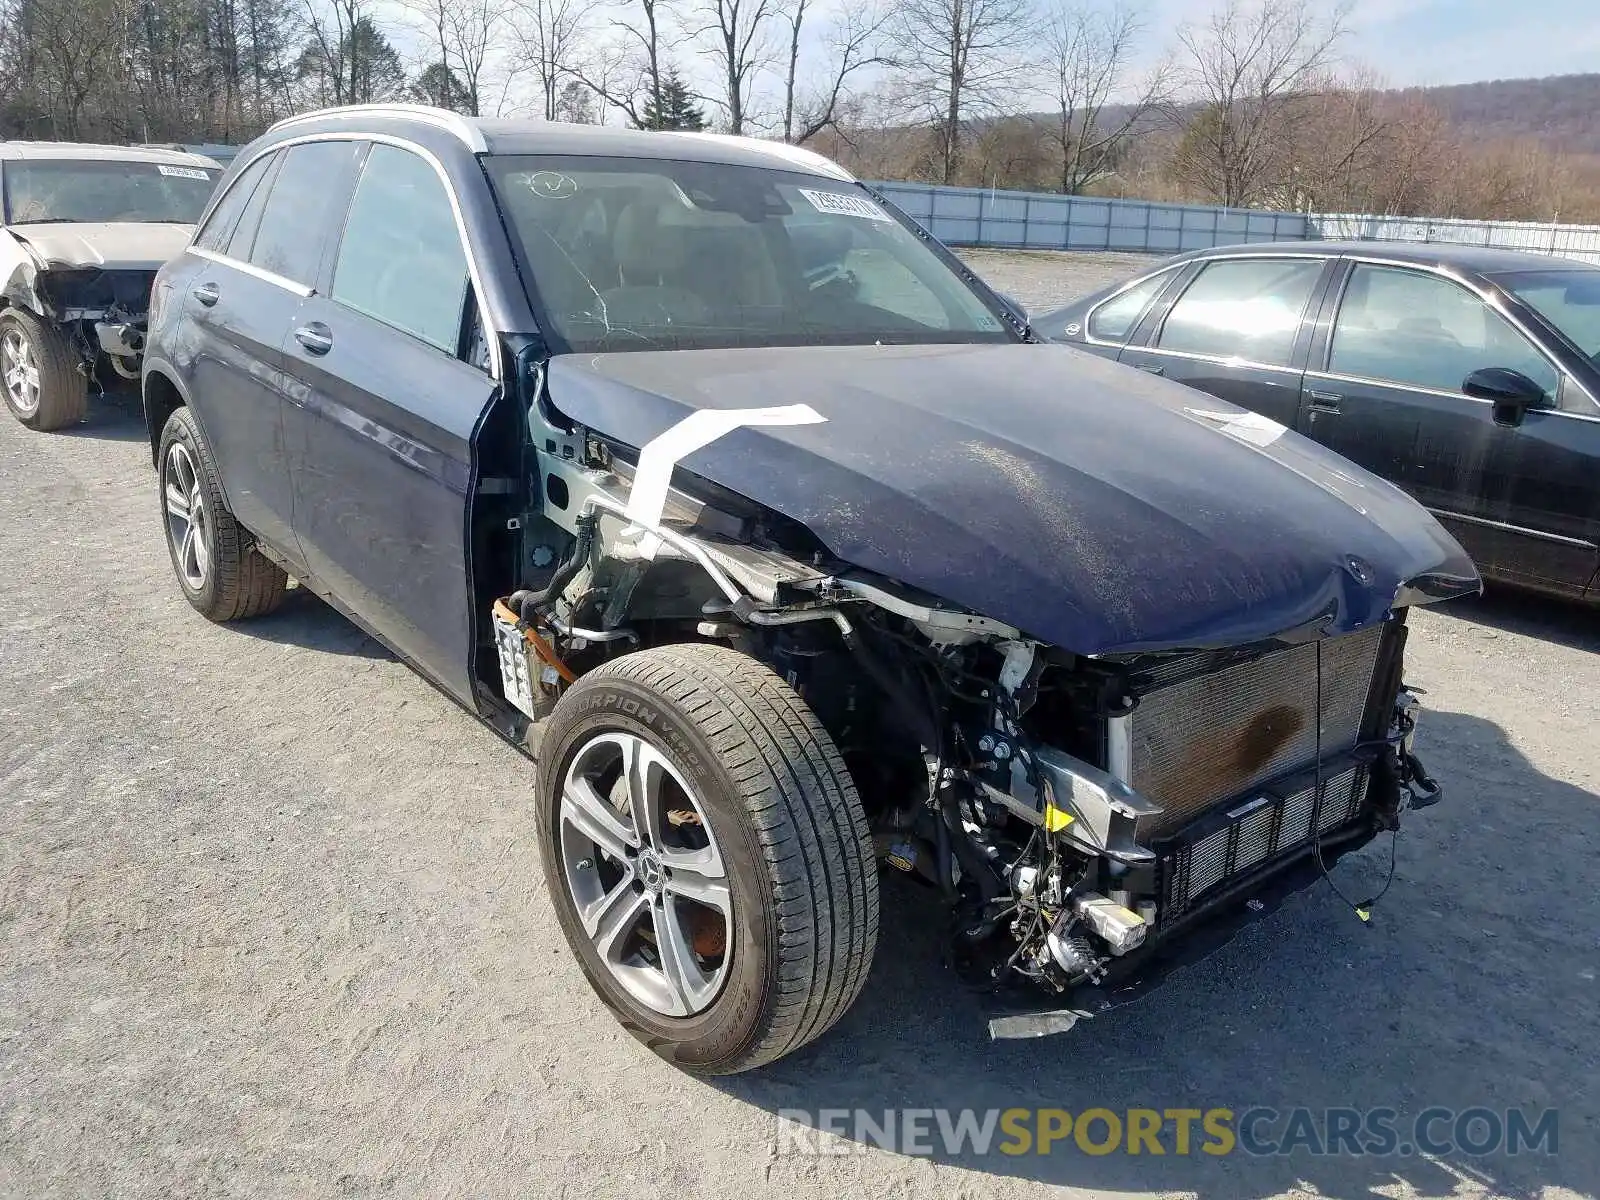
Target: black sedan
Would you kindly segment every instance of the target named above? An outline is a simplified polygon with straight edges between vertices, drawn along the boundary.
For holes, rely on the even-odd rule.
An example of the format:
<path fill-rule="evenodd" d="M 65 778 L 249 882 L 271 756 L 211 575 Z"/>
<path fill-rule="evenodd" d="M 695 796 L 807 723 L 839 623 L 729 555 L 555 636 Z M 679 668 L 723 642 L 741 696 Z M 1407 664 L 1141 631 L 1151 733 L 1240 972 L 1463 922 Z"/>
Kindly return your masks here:
<path fill-rule="evenodd" d="M 1558 258 L 1473 247 L 1325 242 L 1238 246 L 1184 255 L 1033 322 L 1037 333 L 1199 388 L 1305 434 L 1411 492 L 1455 534 L 1487 577 L 1562 595 L 1600 600 L 1600 267 Z"/>

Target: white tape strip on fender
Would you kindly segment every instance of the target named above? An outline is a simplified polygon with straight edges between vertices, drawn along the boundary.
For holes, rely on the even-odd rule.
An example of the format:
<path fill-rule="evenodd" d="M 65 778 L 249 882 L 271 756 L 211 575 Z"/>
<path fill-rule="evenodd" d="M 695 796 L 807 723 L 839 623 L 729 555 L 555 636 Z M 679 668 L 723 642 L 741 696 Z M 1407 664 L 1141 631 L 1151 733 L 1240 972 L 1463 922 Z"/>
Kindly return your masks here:
<path fill-rule="evenodd" d="M 1287 427 L 1263 415 L 1251 412 L 1237 414 L 1190 408 L 1185 408 L 1186 413 L 1216 423 L 1222 431 L 1238 440 L 1260 447 L 1270 446 L 1287 432 Z"/>
<path fill-rule="evenodd" d="M 622 534 L 639 538 L 638 550 L 641 557 L 653 559 L 661 540 L 647 529 L 659 525 L 665 507 L 674 467 L 685 457 L 738 428 L 824 423 L 827 419 L 805 403 L 781 406 L 744 409 L 705 409 L 694 412 L 647 443 L 641 451 L 625 514 L 631 525 Z"/>

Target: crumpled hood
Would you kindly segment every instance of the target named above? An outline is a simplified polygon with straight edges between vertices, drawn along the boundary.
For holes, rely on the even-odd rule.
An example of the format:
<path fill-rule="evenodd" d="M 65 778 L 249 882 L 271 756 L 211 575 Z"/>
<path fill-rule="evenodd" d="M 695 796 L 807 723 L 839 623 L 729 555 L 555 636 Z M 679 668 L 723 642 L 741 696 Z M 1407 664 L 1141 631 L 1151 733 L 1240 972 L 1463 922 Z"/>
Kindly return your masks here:
<path fill-rule="evenodd" d="M 557 356 L 549 366 L 550 395 L 557 409 L 596 432 L 638 448 L 697 410 L 809 404 L 824 422 L 736 429 L 682 459 L 684 468 L 806 525 L 835 555 L 1078 653 L 1102 654 L 1246 644 L 1329 619 L 1329 632 L 1349 632 L 1382 619 L 1408 581 L 1434 597 L 1477 590 L 1477 573 L 1459 545 L 1416 503 L 1388 483 L 1282 427 L 1199 392 L 1059 345 L 957 345 L 673 351 Z"/>
<path fill-rule="evenodd" d="M 46 263 L 47 268 L 90 268 L 156 270 L 181 252 L 188 245 L 194 226 L 186 224 L 145 222 L 51 223 L 15 225 L 10 231 Z"/>

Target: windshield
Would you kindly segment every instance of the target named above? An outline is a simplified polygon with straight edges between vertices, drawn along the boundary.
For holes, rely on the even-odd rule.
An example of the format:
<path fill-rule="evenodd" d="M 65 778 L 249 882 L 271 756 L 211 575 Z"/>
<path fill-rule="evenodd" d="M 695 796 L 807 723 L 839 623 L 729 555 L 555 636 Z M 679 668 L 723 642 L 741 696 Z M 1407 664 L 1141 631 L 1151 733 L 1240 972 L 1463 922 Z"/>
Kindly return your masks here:
<path fill-rule="evenodd" d="M 1592 360 L 1600 363 L 1600 269 L 1573 268 L 1508 274 L 1496 277 L 1501 286 L 1535 309 Z"/>
<path fill-rule="evenodd" d="M 644 159 L 500 156 L 488 159 L 490 174 L 531 280 L 534 304 L 556 339 L 573 351 L 938 342 L 1000 342 L 1013 340 L 996 307 L 970 287 L 946 260 L 856 185 L 806 174 L 731 165 Z"/>
<path fill-rule="evenodd" d="M 58 222 L 170 222 L 192 224 L 197 220 L 221 172 L 197 167 L 122 160 L 10 159 L 3 166 L 5 214 L 8 224 Z"/>

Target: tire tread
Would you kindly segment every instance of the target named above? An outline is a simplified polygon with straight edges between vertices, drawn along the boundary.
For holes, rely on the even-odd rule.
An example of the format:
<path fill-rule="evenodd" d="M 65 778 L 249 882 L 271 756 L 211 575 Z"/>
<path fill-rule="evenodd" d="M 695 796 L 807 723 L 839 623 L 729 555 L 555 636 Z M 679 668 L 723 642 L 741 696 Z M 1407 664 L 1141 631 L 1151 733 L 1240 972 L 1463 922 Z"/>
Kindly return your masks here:
<path fill-rule="evenodd" d="M 773 957 L 774 993 L 745 1048 L 728 1060 L 707 1068 L 714 1073 L 732 1073 L 764 1065 L 819 1037 L 846 1012 L 865 984 L 875 952 L 879 919 L 879 900 L 874 852 L 861 800 L 836 745 L 803 699 L 768 666 L 728 647 L 687 642 L 632 653 L 601 666 L 587 676 L 628 679 L 667 699 L 710 742 L 734 784 L 758 834 L 775 895 L 776 939 Z"/>

